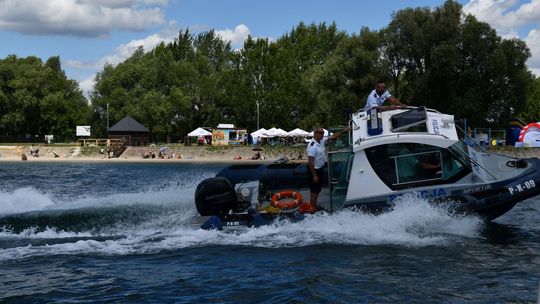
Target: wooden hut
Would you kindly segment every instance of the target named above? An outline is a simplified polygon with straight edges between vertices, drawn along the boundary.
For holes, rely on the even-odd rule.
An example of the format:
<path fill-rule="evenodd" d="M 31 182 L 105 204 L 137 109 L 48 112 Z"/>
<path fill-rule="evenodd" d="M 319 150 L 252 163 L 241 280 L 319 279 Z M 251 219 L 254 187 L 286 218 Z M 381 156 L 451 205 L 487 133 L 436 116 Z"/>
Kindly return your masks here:
<path fill-rule="evenodd" d="M 114 125 L 107 130 L 109 139 L 119 139 L 126 138 L 129 146 L 144 146 L 148 145 L 149 141 L 149 130 L 133 118 L 128 115 L 122 119 Z"/>

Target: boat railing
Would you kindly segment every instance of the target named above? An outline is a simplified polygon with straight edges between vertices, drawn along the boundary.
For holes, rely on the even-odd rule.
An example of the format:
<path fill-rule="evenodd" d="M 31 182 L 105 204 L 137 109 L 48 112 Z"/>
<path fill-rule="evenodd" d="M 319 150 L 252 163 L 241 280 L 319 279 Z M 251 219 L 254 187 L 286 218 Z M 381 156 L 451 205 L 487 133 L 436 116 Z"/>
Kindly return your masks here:
<path fill-rule="evenodd" d="M 494 179 L 496 180 L 497 178 L 495 175 L 482 165 L 475 159 L 470 155 L 468 149 L 473 148 L 466 143 L 466 142 L 461 140 L 456 143 L 460 143 L 465 146 L 463 148 L 456 144 L 452 145 L 448 150 L 457 157 L 462 159 L 463 160 L 465 164 L 471 164 L 469 165 L 472 169 L 472 167 L 476 167 L 484 171 L 488 174 Z M 486 153 L 487 156 L 490 153 Z"/>
<path fill-rule="evenodd" d="M 351 135 L 352 131 L 348 131 L 350 132 L 343 132 L 339 137 L 334 140 L 329 144 L 328 145 L 328 150 L 331 151 L 341 151 L 352 150 Z M 330 127 L 329 132 L 333 132 L 339 131 L 344 129 L 344 127 L 339 127 L 337 128 L 331 128 Z"/>
<path fill-rule="evenodd" d="M 474 138 L 468 135 L 460 126 L 456 124 L 456 128 L 458 131 L 459 132 L 458 135 L 462 133 L 463 137 L 462 141 L 470 147 L 473 148 L 477 149 L 479 152 L 483 152 L 487 153 L 488 152 L 486 148 L 478 143 L 478 142 L 474 140 Z"/>
<path fill-rule="evenodd" d="M 416 106 L 381 106 L 383 107 L 378 107 L 380 112 L 395 110 L 408 110 L 420 108 Z M 440 114 L 444 114 L 439 111 L 435 109 L 425 107 L 426 111 L 435 113 Z M 363 108 L 361 109 L 360 109 L 354 114 L 358 114 L 362 112 L 368 112 Z M 419 106 L 422 107 L 424 106 Z"/>

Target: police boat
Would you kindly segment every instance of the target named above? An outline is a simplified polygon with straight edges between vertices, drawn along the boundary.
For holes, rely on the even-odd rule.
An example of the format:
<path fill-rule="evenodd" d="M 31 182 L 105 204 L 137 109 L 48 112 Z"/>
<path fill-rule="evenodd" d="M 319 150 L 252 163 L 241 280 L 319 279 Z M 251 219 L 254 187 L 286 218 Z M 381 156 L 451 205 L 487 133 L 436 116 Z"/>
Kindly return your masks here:
<path fill-rule="evenodd" d="M 519 202 L 539 194 L 540 190 L 539 158 L 520 159 L 487 152 L 468 138 L 460 140 L 453 116 L 423 107 L 361 110 L 351 116 L 349 123 L 351 131 L 329 145 L 323 183 L 317 206 L 320 211 L 333 212 L 348 208 L 354 208 L 366 212 L 381 213 L 400 203 L 399 197 L 405 195 L 416 195 L 429 201 L 433 204 L 443 204 L 451 213 L 476 215 L 490 221 L 509 211 Z M 305 163 L 288 163 L 284 164 L 256 164 L 232 165 L 221 170 L 215 177 L 204 180 L 198 186 L 195 193 L 195 205 L 199 214 L 192 219 L 191 224 L 204 229 L 232 229 L 242 227 L 255 227 L 271 223 L 277 219 L 302 220 L 305 216 L 302 206 L 309 201 L 308 171 Z"/>

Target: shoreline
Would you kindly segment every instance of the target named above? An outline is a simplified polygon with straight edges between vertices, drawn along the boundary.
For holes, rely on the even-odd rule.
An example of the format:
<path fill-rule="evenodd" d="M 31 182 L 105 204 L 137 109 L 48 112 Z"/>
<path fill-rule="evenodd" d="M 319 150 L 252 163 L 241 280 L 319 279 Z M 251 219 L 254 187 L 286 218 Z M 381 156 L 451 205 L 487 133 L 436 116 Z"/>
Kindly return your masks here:
<path fill-rule="evenodd" d="M 26 161 L 16 158 L 4 158 L 0 159 L 0 163 L 68 163 L 144 163 L 165 164 L 170 163 L 217 164 L 270 164 L 274 162 L 274 159 L 257 160 L 234 160 L 210 158 L 190 159 L 147 159 L 125 158 L 113 158 L 109 159 L 80 157 L 82 158 L 30 158 Z M 288 163 L 303 163 L 300 161 L 292 160 Z"/>
<path fill-rule="evenodd" d="M 263 146 L 260 152 L 262 159 L 251 159 L 257 152 L 250 146 L 235 146 L 231 147 L 225 146 L 170 146 L 168 158 L 157 158 L 144 159 L 141 155 L 151 152 L 158 154 L 161 147 L 130 147 L 118 158 L 108 158 L 99 153 L 100 147 L 82 147 L 74 145 L 56 146 L 34 146 L 39 149 L 39 157 L 30 156 L 31 145 L 17 145 L 4 146 L 0 145 L 0 163 L 17 163 L 21 162 L 28 163 L 157 163 L 161 164 L 172 163 L 188 163 L 227 164 L 231 165 L 238 164 L 269 164 L 282 157 L 287 157 L 290 163 L 307 163 L 304 146 L 295 147 L 291 146 Z M 535 157 L 540 158 L 540 148 L 517 148 L 510 146 L 502 146 L 498 147 L 490 147 L 487 152 L 518 158 L 528 158 Z M 26 154 L 27 160 L 23 161 L 19 153 Z M 54 158 L 54 153 L 61 156 Z M 240 157 L 242 159 L 234 159 Z"/>
<path fill-rule="evenodd" d="M 263 147 L 261 151 L 253 151 L 254 147 L 248 146 L 232 147 L 220 146 L 168 146 L 166 158 L 158 158 L 161 147 L 129 147 L 117 158 L 109 158 L 99 152 L 102 147 L 82 147 L 74 145 L 57 146 L 53 145 L 46 146 L 16 145 L 5 146 L 0 145 L 0 162 L 11 163 L 84 163 L 189 163 L 244 164 L 259 164 L 272 163 L 276 160 L 285 157 L 291 162 L 307 162 L 305 155 L 305 147 Z M 29 152 L 39 148 L 39 157 L 35 157 Z M 154 153 L 157 158 L 142 158 L 149 153 Z M 260 153 L 261 159 L 251 159 L 256 153 Z M 23 161 L 21 157 L 24 152 L 28 160 Z"/>

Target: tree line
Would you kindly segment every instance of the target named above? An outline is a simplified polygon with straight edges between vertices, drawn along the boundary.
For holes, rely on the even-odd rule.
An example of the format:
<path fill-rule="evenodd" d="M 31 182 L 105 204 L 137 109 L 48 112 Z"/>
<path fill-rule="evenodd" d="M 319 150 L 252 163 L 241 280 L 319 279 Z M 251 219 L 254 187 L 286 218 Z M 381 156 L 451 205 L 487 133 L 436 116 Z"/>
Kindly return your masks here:
<path fill-rule="evenodd" d="M 525 66 L 531 54 L 525 43 L 518 39 L 503 39 L 486 23 L 478 21 L 474 16 L 463 14 L 461 5 L 455 1 L 449 0 L 437 8 L 408 8 L 395 12 L 387 26 L 377 31 L 364 27 L 356 34 L 349 34 L 337 28 L 336 24 L 300 24 L 276 40 L 248 37 L 241 49 L 235 50 L 213 31 L 195 34 L 183 29 L 173 42 L 160 44 L 148 52 L 140 48 L 129 58 L 116 66 L 107 65 L 97 74 L 95 87 L 87 102 L 74 81 L 67 79 L 60 66 L 58 57 L 52 57 L 44 63 L 36 57 L 20 58 L 9 56 L 0 62 L 0 135 L 19 134 L 50 134 L 67 139 L 74 137 L 74 126 L 78 124 L 91 125 L 95 136 L 104 136 L 106 132 L 106 110 L 108 104 L 111 125 L 128 114 L 150 129 L 155 141 L 164 141 L 167 136 L 180 138 L 198 126 L 215 126 L 219 123 L 230 123 L 253 130 L 257 127 L 256 109 L 259 104 L 260 127 L 290 129 L 298 127 L 309 129 L 316 125 L 333 126 L 345 124 L 350 114 L 364 106 L 366 98 L 378 79 L 385 80 L 392 94 L 409 105 L 424 105 L 468 120 L 471 126 L 504 127 L 509 119 L 517 117 L 530 121 L 540 118 L 540 83 Z"/>

